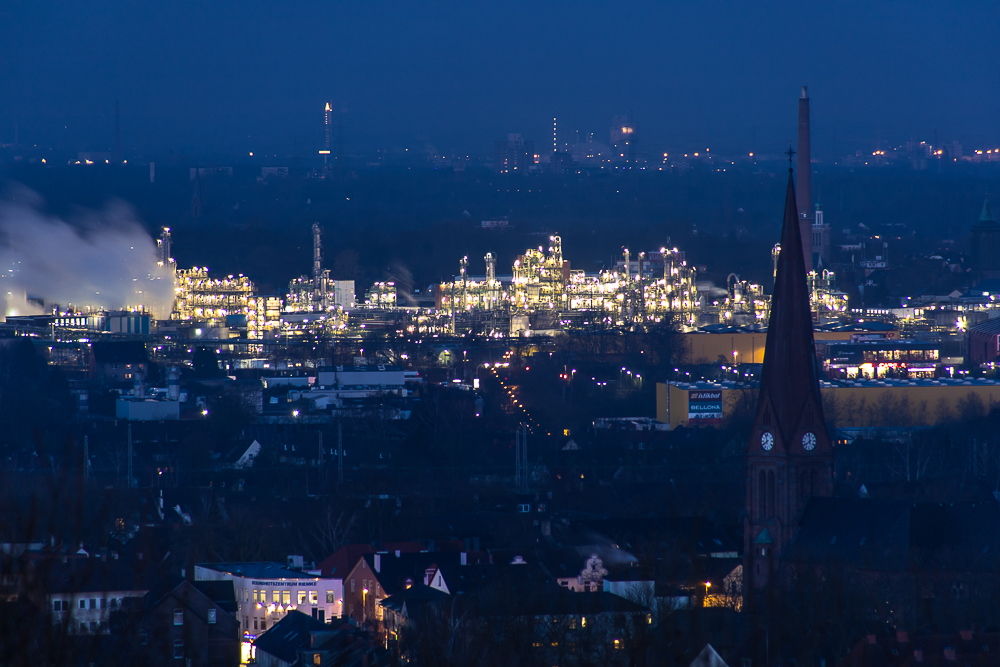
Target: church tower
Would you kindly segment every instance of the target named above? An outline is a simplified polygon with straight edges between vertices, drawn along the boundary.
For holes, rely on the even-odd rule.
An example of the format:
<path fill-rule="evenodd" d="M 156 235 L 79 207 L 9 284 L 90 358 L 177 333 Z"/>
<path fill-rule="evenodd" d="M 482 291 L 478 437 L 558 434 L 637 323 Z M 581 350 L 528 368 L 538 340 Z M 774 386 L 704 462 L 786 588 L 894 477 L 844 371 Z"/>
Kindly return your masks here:
<path fill-rule="evenodd" d="M 779 257 L 777 263 L 755 422 L 746 449 L 746 497 L 744 525 L 744 594 L 766 587 L 777 566 L 783 550 L 791 541 L 806 500 L 811 496 L 830 496 L 833 490 L 833 450 L 823 417 L 802 241 L 792 173 L 789 169 Z"/>

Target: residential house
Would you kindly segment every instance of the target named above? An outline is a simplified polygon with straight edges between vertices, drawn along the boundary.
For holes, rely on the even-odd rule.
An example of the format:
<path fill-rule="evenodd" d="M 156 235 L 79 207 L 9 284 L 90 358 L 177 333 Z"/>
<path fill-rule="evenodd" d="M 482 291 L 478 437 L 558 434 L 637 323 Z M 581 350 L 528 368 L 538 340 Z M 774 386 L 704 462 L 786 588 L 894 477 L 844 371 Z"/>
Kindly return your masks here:
<path fill-rule="evenodd" d="M 237 619 L 238 609 L 232 581 L 190 581 L 173 575 L 155 585 L 145 596 L 139 643 L 146 646 L 150 664 L 174 664 L 178 659 L 191 666 L 235 666 L 241 663 L 240 636 L 240 623 Z"/>

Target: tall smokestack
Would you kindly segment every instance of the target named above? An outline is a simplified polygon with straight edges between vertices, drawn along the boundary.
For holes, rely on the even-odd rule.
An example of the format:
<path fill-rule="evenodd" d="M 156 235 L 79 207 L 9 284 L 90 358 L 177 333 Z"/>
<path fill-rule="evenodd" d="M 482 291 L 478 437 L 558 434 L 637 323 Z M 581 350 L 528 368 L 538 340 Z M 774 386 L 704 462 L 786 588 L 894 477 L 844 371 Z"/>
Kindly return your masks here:
<path fill-rule="evenodd" d="M 796 202 L 799 215 L 800 232 L 806 272 L 813 270 L 812 229 L 811 168 L 810 141 L 810 105 L 806 86 L 802 86 L 798 109 L 798 150 L 797 165 Z"/>
<path fill-rule="evenodd" d="M 316 283 L 318 283 L 322 274 L 321 261 L 321 229 L 318 222 L 312 225 L 313 245 L 313 278 Z"/>

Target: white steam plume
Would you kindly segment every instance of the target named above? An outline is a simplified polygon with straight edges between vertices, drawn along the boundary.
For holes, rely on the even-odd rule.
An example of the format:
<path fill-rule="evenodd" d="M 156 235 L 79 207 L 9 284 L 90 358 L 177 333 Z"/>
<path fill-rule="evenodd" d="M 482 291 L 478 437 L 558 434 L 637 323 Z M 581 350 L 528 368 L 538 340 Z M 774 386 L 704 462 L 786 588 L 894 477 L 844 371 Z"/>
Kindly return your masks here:
<path fill-rule="evenodd" d="M 44 311 L 34 300 L 44 300 L 46 313 L 54 303 L 64 308 L 117 310 L 142 307 L 162 319 L 169 317 L 174 297 L 173 268 L 159 266 L 155 240 L 143 229 L 129 205 L 119 202 L 112 203 L 102 211 L 84 211 L 70 222 L 43 214 L 40 196 L 29 190 L 20 188 L 7 192 L 0 205 L 0 297 L 3 301 L 4 316 L 34 314 Z"/>

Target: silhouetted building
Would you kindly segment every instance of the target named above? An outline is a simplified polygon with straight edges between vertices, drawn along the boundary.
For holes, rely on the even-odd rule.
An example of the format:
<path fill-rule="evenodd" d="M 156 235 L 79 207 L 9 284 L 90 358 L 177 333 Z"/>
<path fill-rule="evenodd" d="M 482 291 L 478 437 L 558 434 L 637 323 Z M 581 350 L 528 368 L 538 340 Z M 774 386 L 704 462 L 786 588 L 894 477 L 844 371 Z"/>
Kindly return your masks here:
<path fill-rule="evenodd" d="M 790 168 L 787 188 L 781 245 L 784 250 L 778 258 L 755 422 L 746 451 L 746 512 L 744 520 L 745 595 L 764 588 L 776 570 L 782 552 L 792 540 L 799 517 L 807 499 L 812 495 L 828 496 L 833 490 L 833 454 L 823 415 L 798 212 Z"/>
<path fill-rule="evenodd" d="M 534 141 L 524 141 L 520 134 L 509 134 L 506 141 L 501 140 L 495 142 L 495 169 L 497 174 L 516 173 L 526 173 L 530 165 L 534 165 Z"/>
<path fill-rule="evenodd" d="M 971 259 L 971 265 L 977 279 L 992 278 L 1000 278 L 1000 227 L 995 220 L 987 197 L 984 201 L 979 220 L 972 228 Z"/>
<path fill-rule="evenodd" d="M 237 604 L 232 581 L 205 581 L 191 582 L 178 577 L 169 577 L 155 586 L 145 595 L 141 640 L 150 650 L 151 664 L 182 664 L 196 666 L 237 665 L 241 663 L 240 646 L 241 629 L 237 614 Z"/>

